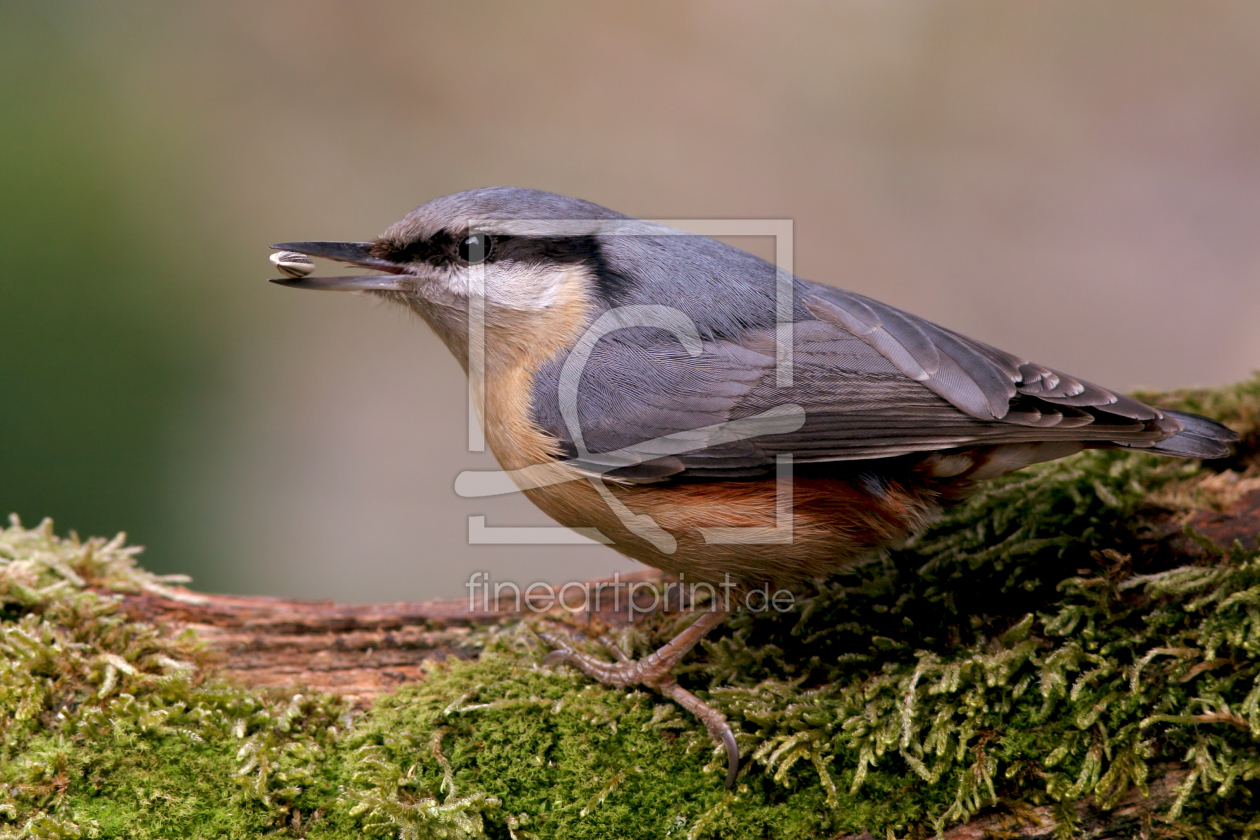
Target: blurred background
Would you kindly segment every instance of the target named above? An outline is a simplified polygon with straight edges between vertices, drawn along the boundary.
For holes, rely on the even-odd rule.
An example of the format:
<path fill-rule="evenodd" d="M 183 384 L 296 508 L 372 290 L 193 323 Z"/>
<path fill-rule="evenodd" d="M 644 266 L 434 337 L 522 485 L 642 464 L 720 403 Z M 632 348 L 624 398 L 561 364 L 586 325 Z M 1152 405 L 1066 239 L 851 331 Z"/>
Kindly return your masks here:
<path fill-rule="evenodd" d="M 601 546 L 468 546 L 468 515 L 486 515 L 488 525 L 548 525 L 524 499 L 462 500 L 451 489 L 459 470 L 491 467 L 488 456 L 467 454 L 464 377 L 440 343 L 408 315 L 360 297 L 289 292 L 267 283 L 269 243 L 299 239 L 367 239 L 428 198 L 480 185 L 520 185 L 575 195 L 645 218 L 794 218 L 797 273 L 882 299 L 996 345 L 1116 388 L 1210 385 L 1240 379 L 1260 365 L 1260 8 L 1250 2 L 923 1 L 536 3 L 235 0 L 195 4 L 4 0 L 0 19 L 0 508 L 86 535 L 127 531 L 154 571 L 191 573 L 201 590 L 360 600 L 458 596 L 472 571 L 522 583 L 596 577 L 636 566 Z"/>

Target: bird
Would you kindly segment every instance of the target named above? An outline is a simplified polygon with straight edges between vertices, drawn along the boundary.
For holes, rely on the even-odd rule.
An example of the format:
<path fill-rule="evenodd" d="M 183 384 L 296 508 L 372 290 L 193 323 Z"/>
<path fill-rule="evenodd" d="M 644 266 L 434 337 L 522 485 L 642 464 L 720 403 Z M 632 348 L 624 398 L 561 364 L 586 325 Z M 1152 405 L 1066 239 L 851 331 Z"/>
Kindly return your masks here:
<path fill-rule="evenodd" d="M 1129 449 L 1183 458 L 1222 459 L 1238 435 L 1207 417 L 1158 408 L 968 337 L 863 295 L 805 280 L 729 244 L 622 214 L 583 200 L 532 189 L 493 186 L 438 197 L 416 208 L 371 241 L 306 241 L 275 244 L 273 260 L 287 275 L 271 282 L 298 289 L 361 291 L 404 306 L 428 323 L 470 375 L 487 445 L 508 475 L 530 500 L 562 525 L 598 536 L 617 551 L 669 574 L 731 593 L 796 587 L 844 569 L 916 532 L 983 481 L 1087 449 Z M 728 789 L 739 772 L 739 749 L 726 716 L 677 683 L 673 669 L 739 602 L 715 596 L 692 623 L 661 648 L 636 661 L 605 639 L 612 661 L 576 650 L 561 636 L 545 633 L 549 664 L 569 664 L 608 686 L 651 688 L 696 715 L 726 754 Z M 313 261 L 318 257 L 375 273 L 312 277 Z"/>

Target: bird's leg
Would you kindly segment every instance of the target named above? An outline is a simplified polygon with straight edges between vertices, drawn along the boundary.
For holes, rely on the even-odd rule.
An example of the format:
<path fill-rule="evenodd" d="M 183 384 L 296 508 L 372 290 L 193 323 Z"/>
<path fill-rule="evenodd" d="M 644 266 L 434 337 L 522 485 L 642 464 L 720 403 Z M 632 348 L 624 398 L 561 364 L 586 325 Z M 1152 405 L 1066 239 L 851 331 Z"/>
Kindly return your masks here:
<path fill-rule="evenodd" d="M 601 642 L 619 662 L 611 663 L 574 650 L 560 637 L 540 632 L 541 638 L 554 649 L 544 660 L 546 666 L 564 662 L 571 665 L 603 684 L 618 688 L 628 688 L 641 685 L 652 689 L 679 704 L 703 722 L 712 738 L 725 748 L 728 762 L 726 787 L 733 787 L 739 765 L 738 747 L 725 715 L 678 684 L 672 672 L 678 662 L 709 632 L 724 620 L 728 611 L 715 608 L 704 612 L 693 623 L 656 651 L 638 660 L 632 660 L 611 640 L 601 637 Z"/>

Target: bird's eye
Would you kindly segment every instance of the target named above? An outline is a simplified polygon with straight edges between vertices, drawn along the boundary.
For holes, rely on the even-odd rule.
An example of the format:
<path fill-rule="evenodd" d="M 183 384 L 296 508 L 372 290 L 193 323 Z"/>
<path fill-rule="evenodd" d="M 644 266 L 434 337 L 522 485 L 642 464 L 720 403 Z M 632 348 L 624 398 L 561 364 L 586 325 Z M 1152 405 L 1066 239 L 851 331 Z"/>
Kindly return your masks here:
<path fill-rule="evenodd" d="M 492 252 L 494 244 L 494 237 L 478 233 L 467 236 L 459 245 L 459 254 L 462 261 L 471 264 L 478 264 L 488 260 Z"/>

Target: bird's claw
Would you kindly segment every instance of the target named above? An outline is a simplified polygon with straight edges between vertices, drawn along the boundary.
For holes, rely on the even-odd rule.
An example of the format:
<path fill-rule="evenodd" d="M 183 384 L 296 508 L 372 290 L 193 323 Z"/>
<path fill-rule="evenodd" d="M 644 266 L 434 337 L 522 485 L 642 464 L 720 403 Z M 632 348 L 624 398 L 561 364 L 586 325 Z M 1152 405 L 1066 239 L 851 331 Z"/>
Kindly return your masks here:
<path fill-rule="evenodd" d="M 739 749 L 733 732 L 724 714 L 678 684 L 672 672 L 679 656 L 649 657 L 633 661 L 606 637 L 599 640 L 619 661 L 611 663 L 573 649 L 563 638 L 547 633 L 539 633 L 540 638 L 554 649 L 544 658 L 544 665 L 549 667 L 561 664 L 571 665 L 602 684 L 622 689 L 637 686 L 648 687 L 677 703 L 704 723 L 712 739 L 724 748 L 727 758 L 726 788 L 733 788 L 739 768 Z"/>

